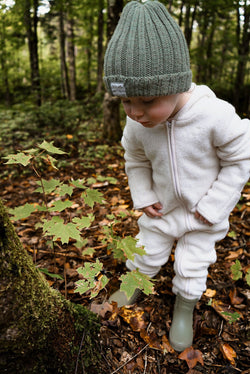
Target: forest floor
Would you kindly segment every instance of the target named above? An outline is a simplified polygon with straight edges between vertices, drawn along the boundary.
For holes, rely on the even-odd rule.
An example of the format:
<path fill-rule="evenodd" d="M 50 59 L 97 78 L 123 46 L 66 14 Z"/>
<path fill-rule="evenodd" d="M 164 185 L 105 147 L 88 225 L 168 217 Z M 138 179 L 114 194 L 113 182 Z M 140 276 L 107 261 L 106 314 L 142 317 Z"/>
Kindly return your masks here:
<path fill-rule="evenodd" d="M 102 192 L 106 201 L 105 205 L 96 204 L 93 209 L 83 205 L 80 194 L 74 196 L 75 202 L 74 207 L 66 210 L 65 216 L 71 217 L 77 214 L 77 210 L 84 209 L 86 213 L 94 213 L 95 219 L 90 228 L 86 229 L 83 234 L 86 241 L 86 248 L 95 249 L 94 254 L 85 255 L 70 242 L 69 245 L 57 246 L 56 250 L 52 250 L 47 243 L 47 239 L 41 236 L 41 230 L 34 228 L 38 218 L 34 213 L 28 218 L 15 222 L 16 230 L 24 246 L 33 258 L 36 267 L 45 268 L 50 273 L 62 275 L 62 279 L 46 276 L 51 286 L 59 290 L 65 297 L 73 302 L 82 304 L 100 315 L 101 325 L 99 347 L 102 359 L 100 366 L 100 373 L 149 374 L 162 374 L 187 373 L 191 374 L 210 373 L 240 373 L 245 374 L 250 372 L 250 349 L 248 308 L 250 293 L 246 278 L 249 266 L 250 224 L 250 184 L 245 187 L 242 199 L 230 216 L 230 229 L 226 238 L 217 244 L 218 261 L 210 267 L 206 291 L 198 303 L 194 313 L 194 338 L 193 347 L 180 354 L 174 351 L 168 343 L 168 335 L 173 311 L 174 297 L 171 290 L 171 281 L 173 277 L 174 248 L 170 259 L 157 276 L 155 284 L 155 294 L 141 296 L 133 306 L 121 309 L 107 303 L 108 297 L 118 286 L 118 278 L 125 270 L 125 266 L 114 259 L 107 249 L 107 244 L 103 242 L 103 227 L 110 224 L 108 215 L 123 212 L 122 218 L 113 227 L 115 234 L 123 237 L 128 235 L 135 236 L 137 232 L 137 219 L 141 212 L 133 212 L 131 199 L 124 168 L 123 154 L 120 147 L 106 147 L 106 153 L 98 156 L 94 151 L 91 162 L 75 157 L 67 160 L 66 165 L 58 171 L 51 169 L 45 171 L 46 179 L 57 178 L 64 180 L 93 177 L 99 175 L 117 178 L 117 183 L 102 182 L 92 186 Z M 2 176 L 0 197 L 4 199 L 6 207 L 11 208 L 38 200 L 38 194 L 34 192 L 36 185 L 36 176 L 23 173 L 22 167 L 8 168 L 2 164 L 0 170 Z M 75 282 L 80 279 L 77 270 L 85 261 L 92 262 L 97 258 L 103 262 L 106 273 L 111 282 L 92 300 L 89 293 L 81 295 L 75 292 Z M 238 263 L 239 280 L 233 279 L 231 266 Z M 91 148 L 95 149 L 95 145 L 92 141 Z"/>

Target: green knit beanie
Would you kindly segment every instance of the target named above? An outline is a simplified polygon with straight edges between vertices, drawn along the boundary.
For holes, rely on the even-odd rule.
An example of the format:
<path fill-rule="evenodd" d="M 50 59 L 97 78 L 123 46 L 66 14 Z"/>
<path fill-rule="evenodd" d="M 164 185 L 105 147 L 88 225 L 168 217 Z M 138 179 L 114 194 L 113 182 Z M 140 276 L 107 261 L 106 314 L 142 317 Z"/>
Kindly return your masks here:
<path fill-rule="evenodd" d="M 192 73 L 190 69 L 189 54 L 188 48 L 183 34 L 180 28 L 167 11 L 165 6 L 157 1 L 149 0 L 144 3 L 137 1 L 131 1 L 124 8 L 117 26 L 107 48 L 104 61 L 104 82 L 108 91 L 112 95 L 121 97 L 150 96 L 163 96 L 188 91 L 191 85 Z"/>

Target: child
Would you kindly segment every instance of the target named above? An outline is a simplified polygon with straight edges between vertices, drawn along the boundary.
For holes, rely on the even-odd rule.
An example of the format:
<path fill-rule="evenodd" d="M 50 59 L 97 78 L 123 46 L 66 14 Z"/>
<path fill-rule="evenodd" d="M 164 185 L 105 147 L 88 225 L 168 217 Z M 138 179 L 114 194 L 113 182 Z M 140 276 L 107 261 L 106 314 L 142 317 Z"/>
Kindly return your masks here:
<path fill-rule="evenodd" d="M 122 142 L 125 151 L 126 171 L 135 209 L 141 209 L 144 213 L 139 220 L 138 244 L 144 246 L 147 255 L 136 256 L 134 262 L 128 260 L 126 264 L 129 270 L 137 269 L 153 278 L 168 260 L 173 244 L 177 240 L 174 266 L 173 293 L 177 294 L 170 333 L 170 344 L 179 352 L 192 345 L 193 335 L 192 323 L 194 307 L 206 288 L 208 267 L 216 261 L 215 242 L 225 237 L 229 226 L 228 217 L 240 197 L 240 192 L 249 178 L 250 162 L 250 120 L 240 119 L 230 104 L 217 98 L 207 86 L 199 86 L 192 83 L 188 49 L 182 31 L 168 13 L 165 6 L 157 1 L 150 0 L 143 3 L 132 1 L 125 6 L 119 22 L 106 51 L 104 67 L 106 88 L 110 94 L 121 98 L 127 117 Z M 117 302 L 119 306 L 133 303 L 138 295 L 137 290 L 129 301 L 124 292 L 118 291 L 109 298 Z"/>

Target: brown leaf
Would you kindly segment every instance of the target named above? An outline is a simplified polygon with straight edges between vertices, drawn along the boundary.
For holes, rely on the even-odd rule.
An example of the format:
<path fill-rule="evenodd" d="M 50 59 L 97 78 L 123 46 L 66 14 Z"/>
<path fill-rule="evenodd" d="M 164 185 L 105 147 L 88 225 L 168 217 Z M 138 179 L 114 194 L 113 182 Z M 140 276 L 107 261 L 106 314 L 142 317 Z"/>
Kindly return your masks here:
<path fill-rule="evenodd" d="M 94 313 L 99 315 L 104 318 L 106 313 L 107 312 L 111 312 L 113 311 L 113 307 L 107 302 L 106 302 L 102 304 L 97 304 L 93 302 L 91 305 L 91 311 Z"/>
<path fill-rule="evenodd" d="M 162 347 L 165 352 L 175 353 L 174 352 L 174 350 L 170 344 L 165 334 L 164 336 L 163 334 L 162 339 Z"/>
<path fill-rule="evenodd" d="M 152 348 L 156 349 L 161 350 L 162 348 L 159 341 L 158 342 L 158 337 L 154 331 L 149 334 L 148 333 L 145 329 L 144 329 L 140 331 L 140 335 L 143 340 Z"/>
<path fill-rule="evenodd" d="M 244 298 L 241 298 L 237 296 L 237 291 L 235 287 L 232 291 L 231 289 L 229 293 L 230 300 L 232 305 L 239 305 L 243 302 Z"/>
<path fill-rule="evenodd" d="M 243 252 L 243 250 L 241 247 L 239 250 L 235 251 L 229 251 L 229 255 L 224 259 L 227 260 L 237 260 L 235 259 L 239 258 L 240 254 L 241 256 Z"/>
<path fill-rule="evenodd" d="M 236 353 L 230 345 L 226 343 L 221 343 L 220 346 L 220 350 L 224 358 L 228 360 L 231 364 L 231 365 L 235 366 L 235 362 L 234 358 L 236 358 Z"/>
<path fill-rule="evenodd" d="M 211 305 L 213 308 L 224 320 L 229 321 L 231 320 L 231 316 L 235 311 L 227 305 L 220 301 L 214 300 L 213 300 Z M 237 312 L 241 318 L 243 317 L 241 313 L 238 310 Z"/>
<path fill-rule="evenodd" d="M 190 348 L 186 348 L 178 357 L 178 358 L 186 361 L 189 368 L 189 369 L 193 369 L 196 365 L 199 362 L 203 367 L 204 363 L 202 355 L 202 352 L 198 350 L 194 350 L 193 347 L 188 347 Z"/>
<path fill-rule="evenodd" d="M 122 307 L 120 313 L 119 313 L 122 318 L 130 325 L 133 331 L 139 331 L 146 328 L 147 325 L 143 317 L 144 315 L 144 311 L 140 309 L 133 310 L 128 308 Z"/>

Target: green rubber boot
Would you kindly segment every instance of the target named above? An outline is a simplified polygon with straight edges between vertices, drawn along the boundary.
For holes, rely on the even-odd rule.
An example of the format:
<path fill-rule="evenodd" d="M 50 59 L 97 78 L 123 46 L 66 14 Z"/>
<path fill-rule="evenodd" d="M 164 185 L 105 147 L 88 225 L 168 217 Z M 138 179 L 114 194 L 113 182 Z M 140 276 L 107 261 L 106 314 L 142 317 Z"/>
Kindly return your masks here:
<path fill-rule="evenodd" d="M 177 294 L 175 303 L 172 322 L 169 335 L 169 340 L 171 345 L 175 351 L 181 352 L 192 345 L 193 339 L 193 311 L 196 304 L 199 299 L 195 299 L 191 300 L 185 298 Z"/>
<path fill-rule="evenodd" d="M 142 291 L 140 289 L 136 289 L 134 293 L 129 300 L 127 296 L 125 293 L 125 292 L 118 290 L 111 295 L 109 299 L 109 303 L 111 303 L 113 301 L 117 302 L 117 306 L 120 307 L 124 306 L 125 305 L 130 305 L 134 304 L 137 299 L 140 295 Z"/>

